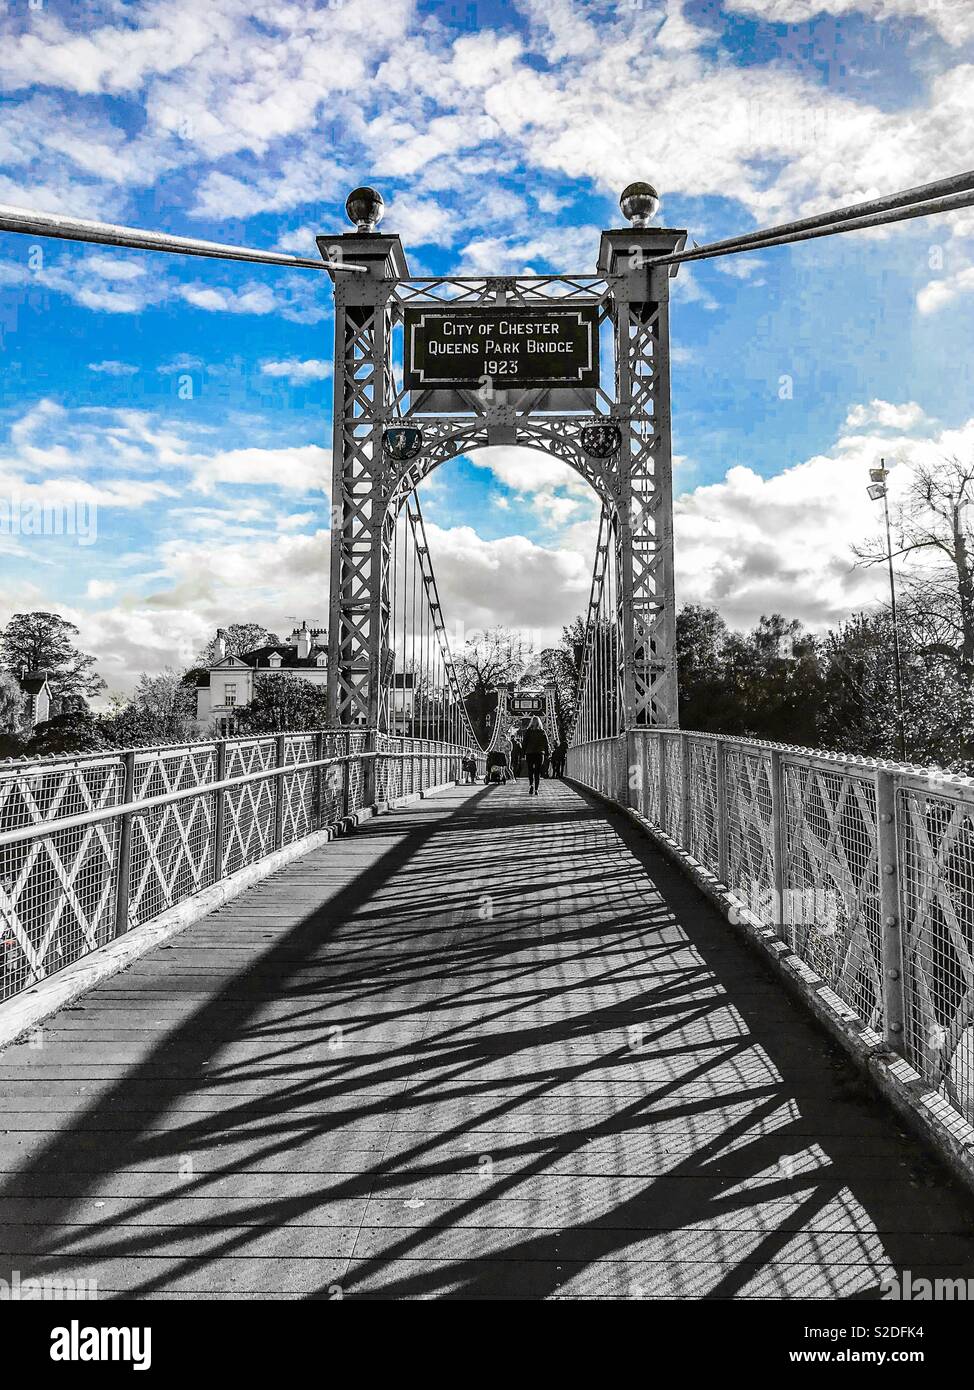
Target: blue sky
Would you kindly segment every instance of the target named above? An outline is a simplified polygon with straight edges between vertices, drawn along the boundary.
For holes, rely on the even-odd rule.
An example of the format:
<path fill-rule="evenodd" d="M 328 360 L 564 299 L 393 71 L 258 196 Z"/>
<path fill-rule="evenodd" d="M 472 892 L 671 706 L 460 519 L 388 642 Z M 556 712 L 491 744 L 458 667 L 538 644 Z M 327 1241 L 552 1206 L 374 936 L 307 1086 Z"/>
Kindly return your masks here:
<path fill-rule="evenodd" d="M 344 231 L 343 197 L 356 182 L 374 182 L 387 198 L 385 229 L 401 231 L 414 273 L 592 269 L 601 227 L 619 225 L 618 192 L 631 178 L 648 177 L 663 191 L 662 220 L 702 241 L 964 170 L 974 147 L 974 7 L 965 0 L 635 0 L 308 4 L 46 3 L 12 5 L 0 21 L 0 201 L 313 255 L 315 232 Z M 86 500 L 98 504 L 98 540 L 0 535 L 0 619 L 22 607 L 55 607 L 77 622 L 112 688 L 128 689 L 139 672 L 187 662 L 216 624 L 253 616 L 279 629 L 326 612 L 332 315 L 326 275 L 132 253 L 0 234 L 0 496 Z M 678 598 L 714 602 L 736 623 L 776 608 L 821 627 L 874 595 L 876 578 L 851 569 L 850 544 L 873 525 L 862 480 L 879 453 L 900 460 L 972 447 L 971 343 L 973 215 L 954 216 L 683 269 L 673 288 Z M 584 606 L 594 506 L 581 481 L 536 453 L 495 449 L 440 469 L 425 491 L 444 605 L 455 623 L 507 622 L 548 633 Z"/>

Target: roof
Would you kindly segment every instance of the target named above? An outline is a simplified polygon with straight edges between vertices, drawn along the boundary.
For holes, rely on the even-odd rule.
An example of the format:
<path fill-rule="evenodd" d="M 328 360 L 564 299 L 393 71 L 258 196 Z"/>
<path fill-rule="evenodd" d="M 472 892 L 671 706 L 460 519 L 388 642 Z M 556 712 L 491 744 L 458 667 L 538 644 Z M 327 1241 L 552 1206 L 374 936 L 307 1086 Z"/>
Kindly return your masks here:
<path fill-rule="evenodd" d="M 297 654 L 297 646 L 286 644 L 269 644 L 238 655 L 237 659 L 254 668 L 269 668 L 269 658 L 274 654 L 280 655 L 282 667 L 290 669 L 318 668 L 318 658 L 326 653 L 326 648 L 321 645 L 312 647 L 309 657 L 299 658 Z"/>
<path fill-rule="evenodd" d="M 18 677 L 19 683 L 24 692 L 31 695 L 38 695 L 48 683 L 48 676 L 46 672 L 38 672 L 34 671 Z"/>

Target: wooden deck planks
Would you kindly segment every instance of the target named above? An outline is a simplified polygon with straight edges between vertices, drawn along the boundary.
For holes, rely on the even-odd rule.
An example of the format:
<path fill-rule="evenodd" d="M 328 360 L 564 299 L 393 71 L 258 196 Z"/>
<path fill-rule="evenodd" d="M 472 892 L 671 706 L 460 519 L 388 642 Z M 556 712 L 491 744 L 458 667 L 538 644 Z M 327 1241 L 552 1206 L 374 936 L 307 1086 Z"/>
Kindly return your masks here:
<path fill-rule="evenodd" d="M 0 1054 L 0 1270 L 98 1279 L 101 1297 L 347 1297 L 872 1298 L 891 1271 L 974 1277 L 973 1210 L 698 895 L 631 827 L 559 782 L 529 801 L 524 785 L 457 790 L 376 821 L 296 862 L 52 1018 L 39 1039 Z"/>

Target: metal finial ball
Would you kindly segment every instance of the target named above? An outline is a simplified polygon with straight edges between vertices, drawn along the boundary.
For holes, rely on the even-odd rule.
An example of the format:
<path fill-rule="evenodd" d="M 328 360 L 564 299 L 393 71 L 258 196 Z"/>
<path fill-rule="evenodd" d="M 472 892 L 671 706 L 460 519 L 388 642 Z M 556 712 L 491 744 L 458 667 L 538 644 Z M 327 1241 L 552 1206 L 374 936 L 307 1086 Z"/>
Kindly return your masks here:
<path fill-rule="evenodd" d="M 649 183 L 638 181 L 630 184 L 625 188 L 620 197 L 620 207 L 624 216 L 636 227 L 647 227 L 659 207 L 659 196 L 657 190 Z"/>
<path fill-rule="evenodd" d="M 384 213 L 384 202 L 380 193 L 371 187 L 363 186 L 355 189 L 348 195 L 345 206 L 346 212 L 351 222 L 356 225 L 356 230 L 362 232 L 372 232 L 381 220 Z"/>

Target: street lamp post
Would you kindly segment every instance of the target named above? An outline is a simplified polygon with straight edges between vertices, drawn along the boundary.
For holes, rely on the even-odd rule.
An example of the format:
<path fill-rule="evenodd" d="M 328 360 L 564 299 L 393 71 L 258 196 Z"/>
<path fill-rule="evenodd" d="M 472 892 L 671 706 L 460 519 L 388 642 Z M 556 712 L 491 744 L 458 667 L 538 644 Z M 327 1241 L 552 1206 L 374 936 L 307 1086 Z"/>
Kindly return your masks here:
<path fill-rule="evenodd" d="M 879 468 L 870 469 L 870 484 L 866 490 L 872 501 L 883 499 L 887 549 L 887 555 L 893 631 L 898 740 L 901 759 L 906 762 L 906 748 L 901 660 L 892 551 L 892 544 L 886 480 L 889 471 L 885 466 L 885 459 L 881 458 Z"/>

